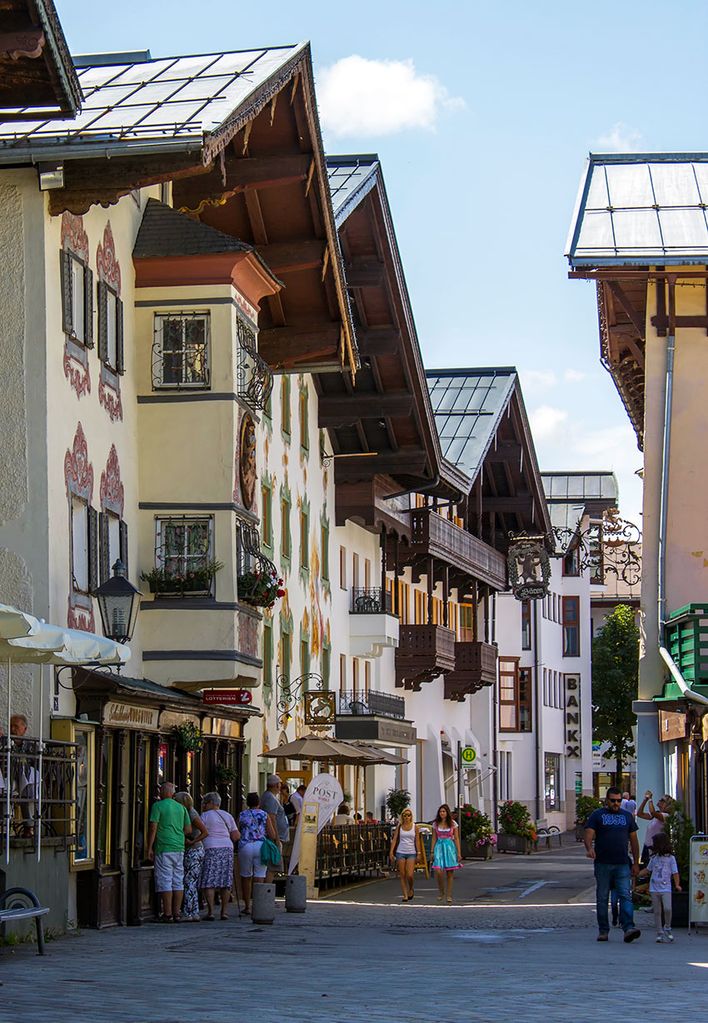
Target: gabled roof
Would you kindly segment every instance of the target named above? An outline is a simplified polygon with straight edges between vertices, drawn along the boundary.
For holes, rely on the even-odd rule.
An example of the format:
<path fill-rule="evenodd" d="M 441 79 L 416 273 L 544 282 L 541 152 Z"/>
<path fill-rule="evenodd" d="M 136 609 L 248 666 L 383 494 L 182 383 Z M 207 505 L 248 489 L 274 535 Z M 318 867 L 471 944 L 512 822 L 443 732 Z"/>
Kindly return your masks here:
<path fill-rule="evenodd" d="M 63 158 L 83 156 L 92 148 L 157 149 L 193 142 L 199 147 L 225 127 L 235 111 L 242 107 L 265 83 L 284 72 L 293 60 L 297 61 L 307 49 L 307 43 L 222 53 L 161 58 L 118 64 L 101 64 L 79 68 L 78 77 L 84 96 L 83 112 L 70 123 L 60 120 L 47 120 L 42 123 L 22 122 L 0 126 L 0 163 L 13 161 L 30 148 L 35 157 L 40 149 L 50 158 L 55 152 Z"/>
<path fill-rule="evenodd" d="M 2 7 L 0 41 L 0 120 L 42 121 L 49 117 L 60 118 L 72 118 L 81 107 L 82 94 L 78 79 L 57 13 L 52 0 L 4 0 Z"/>
<path fill-rule="evenodd" d="M 615 507 L 618 499 L 618 486 L 616 477 L 612 471 L 587 472 L 581 471 L 559 472 L 542 472 L 542 479 L 548 503 L 574 503 L 609 502 L 608 507 Z"/>
<path fill-rule="evenodd" d="M 147 203 L 133 249 L 133 259 L 234 252 L 254 252 L 253 246 L 225 233 L 191 218 L 154 198 L 150 198 Z"/>
<path fill-rule="evenodd" d="M 380 164 L 377 154 L 336 156 L 327 155 L 327 162 L 329 181 L 335 218 L 338 227 L 346 220 L 349 215 L 375 185 L 380 172 Z"/>
<path fill-rule="evenodd" d="M 708 153 L 679 154 L 659 153 L 655 154 L 607 155 L 591 154 L 581 184 L 566 253 L 572 267 L 626 265 L 637 266 L 706 263 L 708 259 Z"/>

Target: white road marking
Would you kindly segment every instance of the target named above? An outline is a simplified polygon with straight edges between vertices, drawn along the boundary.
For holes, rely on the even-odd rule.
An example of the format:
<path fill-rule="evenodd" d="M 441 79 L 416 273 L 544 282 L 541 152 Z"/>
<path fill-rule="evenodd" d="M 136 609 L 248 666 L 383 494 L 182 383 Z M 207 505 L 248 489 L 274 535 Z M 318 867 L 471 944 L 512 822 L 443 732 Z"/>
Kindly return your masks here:
<path fill-rule="evenodd" d="M 548 882 L 542 880 L 535 883 L 526 889 L 520 894 L 519 898 L 522 899 L 536 891 L 548 883 Z"/>

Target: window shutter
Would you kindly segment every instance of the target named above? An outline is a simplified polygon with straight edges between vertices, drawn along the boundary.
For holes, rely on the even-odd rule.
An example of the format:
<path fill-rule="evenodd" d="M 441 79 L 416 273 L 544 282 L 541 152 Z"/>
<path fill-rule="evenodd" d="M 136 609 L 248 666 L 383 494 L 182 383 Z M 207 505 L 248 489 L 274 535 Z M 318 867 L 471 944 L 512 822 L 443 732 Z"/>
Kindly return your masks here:
<path fill-rule="evenodd" d="M 96 509 L 90 506 L 87 509 L 88 514 L 87 518 L 88 522 L 88 559 L 89 581 L 89 592 L 94 593 L 99 584 L 99 515 Z"/>
<path fill-rule="evenodd" d="M 62 249 L 60 255 L 61 292 L 62 302 L 62 328 L 65 333 L 71 335 L 74 329 L 72 310 L 72 285 L 71 258 L 70 253 Z"/>
<path fill-rule="evenodd" d="M 110 577 L 111 572 L 110 559 L 109 517 L 108 513 L 101 512 L 99 515 L 99 551 L 100 573 L 100 580 L 101 584 L 107 581 Z"/>
<path fill-rule="evenodd" d="M 129 570 L 128 549 L 128 524 L 122 519 L 119 526 L 119 544 L 120 558 L 125 567 L 127 576 Z"/>
<path fill-rule="evenodd" d="M 116 370 L 118 374 L 123 375 L 125 371 L 124 352 L 123 315 L 123 302 L 116 296 L 116 322 L 115 326 L 116 334 Z"/>
<path fill-rule="evenodd" d="M 107 324 L 108 305 L 107 298 L 107 286 L 104 282 L 99 280 L 97 287 L 98 309 L 98 354 L 100 361 L 106 363 L 108 356 L 107 333 L 108 335 Z"/>
<path fill-rule="evenodd" d="M 94 348 L 93 315 L 94 306 L 93 301 L 93 272 L 87 265 L 84 269 L 84 304 L 85 310 L 84 343 L 87 348 Z"/>

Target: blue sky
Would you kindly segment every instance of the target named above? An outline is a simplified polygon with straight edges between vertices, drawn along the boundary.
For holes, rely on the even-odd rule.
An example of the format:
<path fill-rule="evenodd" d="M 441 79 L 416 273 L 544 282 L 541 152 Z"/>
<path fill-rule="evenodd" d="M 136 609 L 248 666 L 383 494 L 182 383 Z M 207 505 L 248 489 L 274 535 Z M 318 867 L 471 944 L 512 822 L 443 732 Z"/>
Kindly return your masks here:
<path fill-rule="evenodd" d="M 600 365 L 595 294 L 589 283 L 567 280 L 564 245 L 587 151 L 708 149 L 701 104 L 704 95 L 708 4 L 688 0 L 669 5 L 648 0 L 574 5 L 547 0 L 542 3 L 422 3 L 417 0 L 360 0 L 355 4 L 271 2 L 242 4 L 217 0 L 163 2 L 56 0 L 72 52 L 149 48 L 154 56 L 312 41 L 327 150 L 333 153 L 378 152 L 381 158 L 426 365 L 515 365 L 519 368 L 542 469 L 613 469 L 619 476 L 622 511 L 639 523 L 641 492 L 634 474 L 642 459 L 611 379 Z"/>

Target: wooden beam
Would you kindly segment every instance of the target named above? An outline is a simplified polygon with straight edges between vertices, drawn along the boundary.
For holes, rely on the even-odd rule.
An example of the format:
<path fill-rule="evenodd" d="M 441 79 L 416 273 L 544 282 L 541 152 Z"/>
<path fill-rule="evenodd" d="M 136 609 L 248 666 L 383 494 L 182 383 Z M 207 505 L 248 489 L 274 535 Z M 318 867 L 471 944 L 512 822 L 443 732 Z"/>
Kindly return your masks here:
<path fill-rule="evenodd" d="M 357 330 L 357 339 L 360 355 L 374 357 L 380 355 L 396 354 L 399 350 L 401 343 L 401 332 L 396 328 L 368 328 Z"/>
<path fill-rule="evenodd" d="M 319 427 L 331 427 L 352 424 L 363 419 L 376 419 L 397 418 L 409 416 L 413 409 L 413 396 L 408 392 L 378 393 L 359 393 L 355 391 L 353 394 L 321 398 L 319 402 Z"/>
<path fill-rule="evenodd" d="M 324 326 L 320 323 L 314 325 L 280 326 L 263 329 L 259 332 L 258 345 L 261 356 L 272 368 L 279 369 L 294 366 L 299 362 L 314 361 L 323 356 L 338 352 L 341 327 L 337 322 Z"/>
<path fill-rule="evenodd" d="M 357 262 L 348 264 L 345 266 L 345 276 L 347 285 L 351 288 L 374 287 L 381 286 L 385 278 L 385 267 L 383 263 L 373 262 Z"/>
<path fill-rule="evenodd" d="M 258 252 L 271 270 L 277 275 L 300 270 L 318 268 L 322 265 L 325 255 L 326 243 L 318 239 L 303 240 L 274 243 L 259 247 Z"/>
<path fill-rule="evenodd" d="M 506 496 L 503 497 L 491 496 L 483 498 L 483 507 L 486 512 L 493 512 L 499 514 L 506 512 L 515 512 L 529 508 L 532 501 L 532 495 L 527 491 L 517 493 L 514 497 Z"/>
<path fill-rule="evenodd" d="M 609 288 L 630 320 L 640 337 L 644 340 L 646 332 L 645 324 L 642 319 L 640 312 L 633 306 L 629 298 L 619 283 L 615 281 L 609 281 Z"/>
<path fill-rule="evenodd" d="M 380 452 L 374 455 L 355 456 L 335 459 L 336 480 L 340 481 L 368 478 L 375 475 L 418 474 L 422 473 L 426 466 L 427 456 L 425 450 L 408 448 L 395 452 Z"/>
<path fill-rule="evenodd" d="M 522 445 L 515 441 L 506 440 L 497 442 L 496 448 L 491 448 L 485 456 L 485 462 L 491 462 L 512 463 L 518 468 L 520 462 L 522 451 Z"/>

